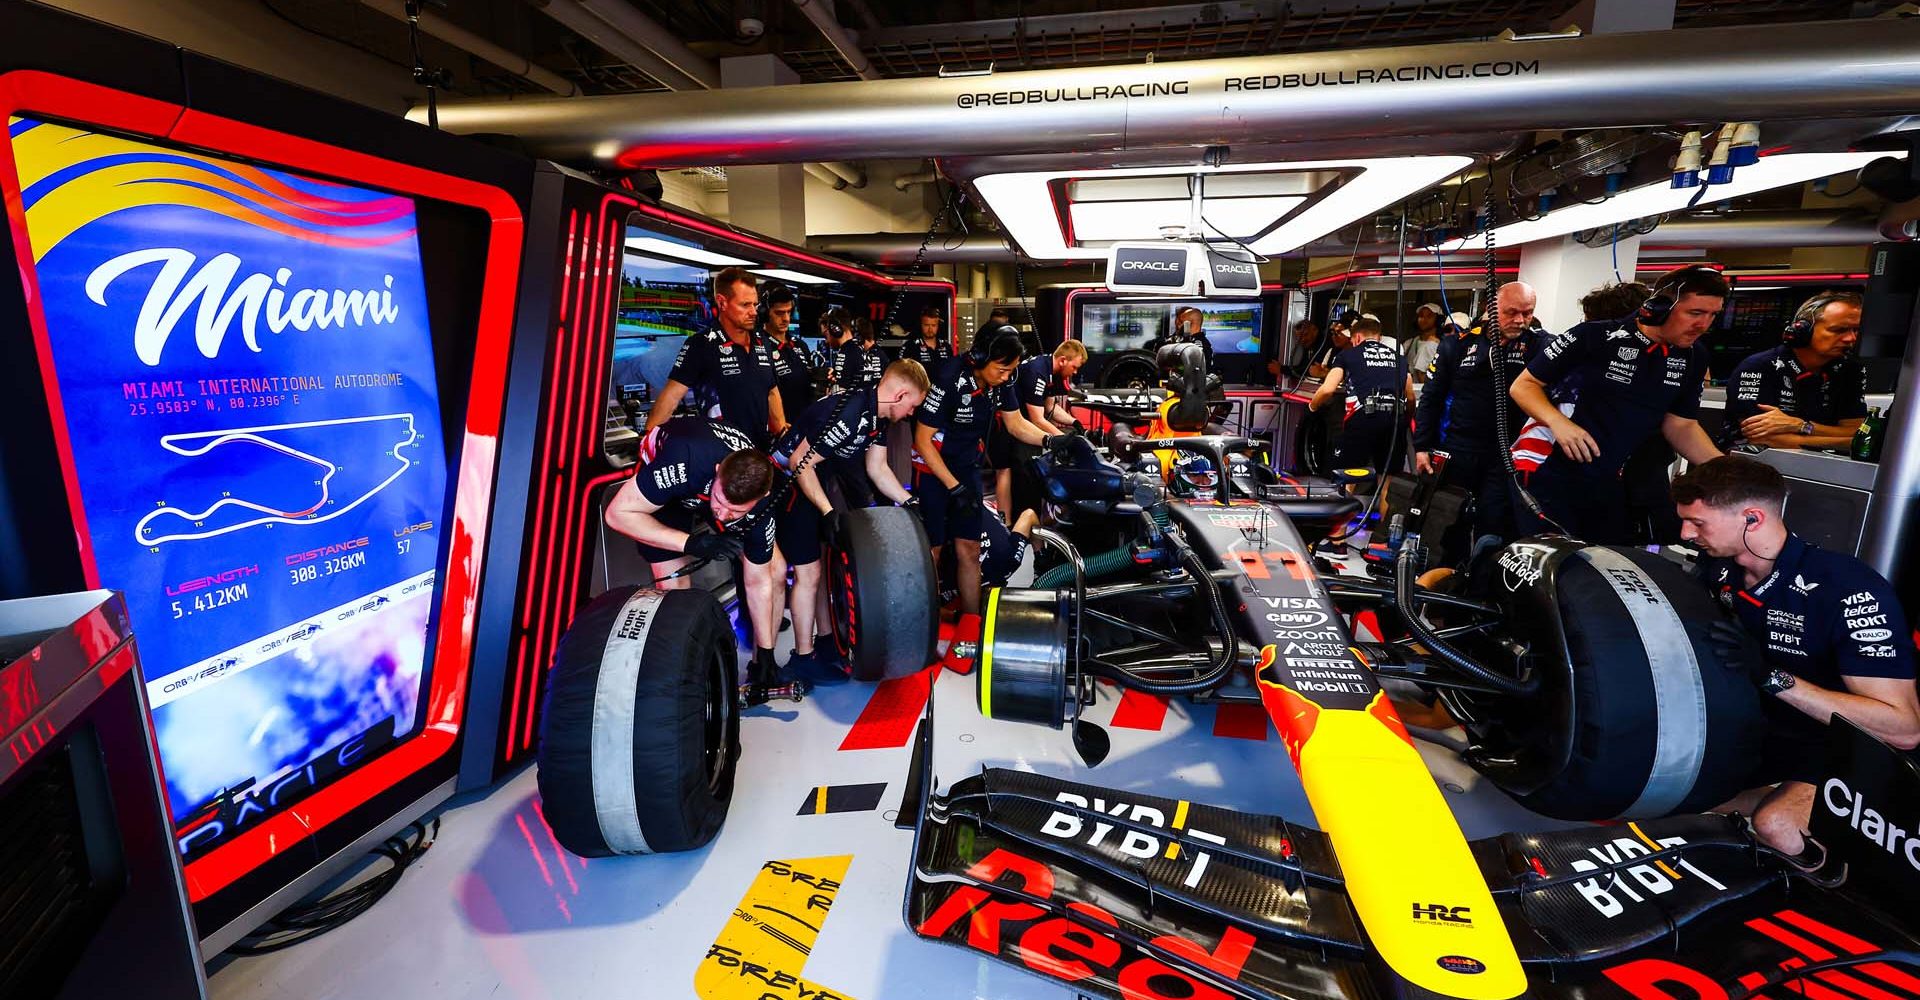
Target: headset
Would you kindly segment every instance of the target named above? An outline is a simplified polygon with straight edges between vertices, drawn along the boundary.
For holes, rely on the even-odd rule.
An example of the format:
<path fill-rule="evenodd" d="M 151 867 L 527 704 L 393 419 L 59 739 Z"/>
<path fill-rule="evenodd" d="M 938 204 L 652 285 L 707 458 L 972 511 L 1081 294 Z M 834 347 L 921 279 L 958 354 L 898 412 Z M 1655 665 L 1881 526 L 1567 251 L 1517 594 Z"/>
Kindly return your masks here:
<path fill-rule="evenodd" d="M 1819 318 L 1826 308 L 1834 303 L 1850 301 L 1857 297 L 1853 293 L 1830 291 L 1824 291 L 1806 302 L 1796 312 L 1794 318 L 1784 329 L 1783 340 L 1785 344 L 1797 348 L 1810 346 L 1812 336 Z"/>
<path fill-rule="evenodd" d="M 1677 292 L 1694 277 L 1701 274 L 1711 274 L 1714 279 L 1725 282 L 1721 272 L 1706 265 L 1689 265 L 1667 273 L 1656 282 L 1651 296 L 1640 306 L 1636 316 L 1639 322 L 1652 326 L 1661 326 L 1666 322 L 1677 302 Z"/>
<path fill-rule="evenodd" d="M 851 334 L 851 326 L 850 315 L 844 307 L 837 305 L 832 305 L 825 309 L 819 317 L 819 323 L 822 327 L 831 329 L 835 335 L 844 337 Z"/>
<path fill-rule="evenodd" d="M 1024 354 L 1024 346 L 1019 330 L 1011 325 L 1000 325 L 981 330 L 977 333 L 965 354 L 969 365 L 978 370 L 995 361 L 1017 363 Z"/>
<path fill-rule="evenodd" d="M 789 287 L 775 279 L 763 279 L 758 286 L 758 295 L 756 311 L 756 331 L 771 335 L 774 331 L 767 329 L 771 309 L 775 304 L 793 303 L 797 306 L 796 297 Z M 783 335 L 787 331 L 778 331 Z"/>

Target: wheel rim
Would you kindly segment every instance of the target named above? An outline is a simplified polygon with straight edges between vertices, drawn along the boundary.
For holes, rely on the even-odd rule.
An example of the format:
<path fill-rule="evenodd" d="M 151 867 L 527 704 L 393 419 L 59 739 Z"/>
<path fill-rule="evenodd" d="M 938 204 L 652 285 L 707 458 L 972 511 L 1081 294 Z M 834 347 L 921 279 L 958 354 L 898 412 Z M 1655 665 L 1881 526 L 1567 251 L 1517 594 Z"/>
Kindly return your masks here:
<path fill-rule="evenodd" d="M 709 794 L 718 796 L 723 788 L 731 758 L 731 743 L 729 736 L 734 708 L 734 666 L 729 660 L 726 649 L 716 644 L 707 672 L 709 680 L 703 720 L 703 753 Z"/>

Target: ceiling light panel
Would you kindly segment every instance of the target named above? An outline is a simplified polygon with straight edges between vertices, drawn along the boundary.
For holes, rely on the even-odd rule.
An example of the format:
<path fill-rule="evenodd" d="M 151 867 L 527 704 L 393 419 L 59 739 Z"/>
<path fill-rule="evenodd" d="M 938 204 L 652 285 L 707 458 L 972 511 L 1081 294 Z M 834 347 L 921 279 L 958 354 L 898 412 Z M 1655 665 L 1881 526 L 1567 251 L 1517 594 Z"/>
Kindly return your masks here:
<path fill-rule="evenodd" d="M 1881 152 L 1781 154 L 1762 158 L 1758 163 L 1737 169 L 1730 184 L 1676 190 L 1665 180 L 1626 190 L 1602 202 L 1570 205 L 1540 217 L 1495 228 L 1495 246 L 1513 246 L 1667 213 L 1679 212 L 1852 170 L 1889 153 Z M 1477 235 L 1440 244 L 1438 249 L 1448 252 L 1485 248 L 1485 236 Z"/>
<path fill-rule="evenodd" d="M 838 283 L 838 279 L 824 277 L 786 269 L 774 268 L 764 268 L 762 269 L 751 269 L 753 273 L 784 281 L 803 284 L 833 284 Z"/>
<path fill-rule="evenodd" d="M 698 247 L 655 237 L 628 237 L 625 242 L 626 248 L 632 251 L 673 258 L 678 260 L 715 266 L 748 266 L 757 262 L 721 254 Z"/>
<path fill-rule="evenodd" d="M 1075 237 L 1081 243 L 1160 238 L 1162 227 L 1187 228 L 1193 206 L 1190 200 L 1181 198 L 1168 200 L 1104 202 L 1074 202 L 1069 206 Z M 1209 225 L 1208 235 L 1247 239 L 1272 226 L 1274 222 L 1303 202 L 1303 197 L 1209 198 L 1203 203 L 1204 228 Z"/>
<path fill-rule="evenodd" d="M 1188 176 L 1204 175 L 1208 202 L 1221 199 L 1220 213 L 1225 216 L 1230 201 L 1223 194 L 1281 195 L 1274 184 L 1313 184 L 1316 191 L 1326 180 L 1279 180 L 1258 175 L 1348 174 L 1346 183 L 1303 209 L 1250 246 L 1262 254 L 1284 253 L 1304 245 L 1469 167 L 1473 160 L 1465 156 L 1418 157 L 1245 163 L 1210 167 L 1148 167 L 1090 171 L 1040 171 L 985 175 L 975 180 L 975 188 L 1012 237 L 1030 257 L 1047 260 L 1083 259 L 1091 256 L 1084 247 L 1067 245 L 1050 185 L 1057 180 L 1088 182 L 1151 177 L 1181 199 L 1186 196 Z M 1260 229 L 1245 224 L 1250 215 L 1219 219 L 1209 206 L 1207 220 L 1229 232 Z M 1081 242 L 1095 239 L 1079 229 L 1076 215 L 1075 236 Z M 1152 237 L 1158 229 L 1139 225 Z M 1263 226 L 1281 213 L 1267 216 Z M 1183 213 L 1176 224 L 1188 221 Z"/>

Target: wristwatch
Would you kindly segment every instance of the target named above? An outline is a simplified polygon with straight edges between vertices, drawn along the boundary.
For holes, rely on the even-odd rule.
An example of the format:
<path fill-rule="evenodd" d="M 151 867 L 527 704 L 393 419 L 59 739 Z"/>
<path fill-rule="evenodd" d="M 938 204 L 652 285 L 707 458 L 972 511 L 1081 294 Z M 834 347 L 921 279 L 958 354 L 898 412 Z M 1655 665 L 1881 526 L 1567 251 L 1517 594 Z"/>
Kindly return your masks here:
<path fill-rule="evenodd" d="M 1812 436 L 1815 431 L 1815 424 L 1810 420 L 1803 420 L 1800 426 L 1799 433 L 1803 436 Z"/>
<path fill-rule="evenodd" d="M 1771 669 L 1762 684 L 1763 689 L 1770 694 L 1777 695 L 1795 686 L 1797 679 L 1792 673 L 1778 669 Z"/>

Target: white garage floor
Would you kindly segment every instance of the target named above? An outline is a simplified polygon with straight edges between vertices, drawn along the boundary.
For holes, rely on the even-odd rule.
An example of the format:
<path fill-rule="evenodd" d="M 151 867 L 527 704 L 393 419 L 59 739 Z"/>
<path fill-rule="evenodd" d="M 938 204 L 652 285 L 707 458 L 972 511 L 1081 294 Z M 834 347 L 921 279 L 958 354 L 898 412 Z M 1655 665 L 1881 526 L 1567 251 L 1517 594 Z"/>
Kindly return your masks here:
<path fill-rule="evenodd" d="M 715 941 L 736 928 L 733 915 L 768 860 L 817 859 L 800 867 L 845 875 L 803 966 L 806 986 L 842 1000 L 1072 999 L 1074 990 L 911 935 L 900 916 L 912 834 L 892 825 L 910 760 L 909 737 L 928 686 L 923 675 L 874 687 L 850 684 L 819 690 L 802 705 L 755 709 L 743 722 L 740 775 L 728 823 L 707 849 L 682 855 L 582 860 L 561 850 L 543 823 L 533 769 L 519 772 L 483 797 L 460 800 L 444 811 L 438 842 L 369 913 L 324 937 L 267 956 L 234 960 L 211 978 L 217 1000 L 377 1000 L 425 998 L 532 1000 L 803 998 L 721 964 Z M 980 718 L 972 678 L 942 672 L 934 685 L 937 772 L 947 783 L 984 765 L 1023 768 L 1092 783 L 1311 821 L 1310 811 L 1277 736 L 1256 707 L 1168 706 L 1104 687 L 1088 718 L 1110 726 L 1115 752 L 1091 772 L 1080 765 L 1065 733 Z M 1441 734 L 1420 745 L 1469 837 L 1555 825 L 1523 810 L 1460 762 Z M 885 784 L 874 808 L 819 815 L 818 786 Z"/>

